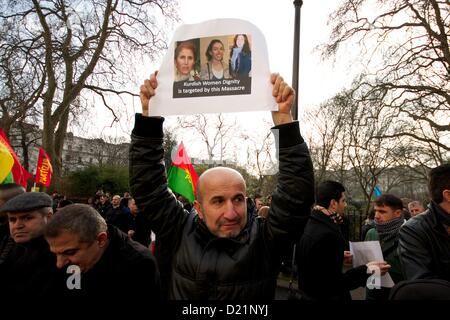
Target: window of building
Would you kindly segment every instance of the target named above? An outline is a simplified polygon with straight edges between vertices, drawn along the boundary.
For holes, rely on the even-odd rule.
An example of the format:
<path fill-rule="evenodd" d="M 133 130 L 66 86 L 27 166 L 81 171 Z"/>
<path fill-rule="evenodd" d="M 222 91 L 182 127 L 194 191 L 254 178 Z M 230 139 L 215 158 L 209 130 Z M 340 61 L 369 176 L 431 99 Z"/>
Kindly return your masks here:
<path fill-rule="evenodd" d="M 70 155 L 68 154 L 66 154 L 65 159 L 66 161 L 70 161 L 71 159 Z"/>

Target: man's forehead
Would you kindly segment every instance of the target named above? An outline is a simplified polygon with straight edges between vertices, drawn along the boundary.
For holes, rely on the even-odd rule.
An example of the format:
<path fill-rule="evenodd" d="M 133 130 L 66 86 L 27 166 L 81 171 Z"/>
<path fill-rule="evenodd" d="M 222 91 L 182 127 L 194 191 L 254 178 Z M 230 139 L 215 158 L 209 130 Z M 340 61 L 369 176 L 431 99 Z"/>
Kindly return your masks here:
<path fill-rule="evenodd" d="M 35 210 L 31 211 L 19 212 L 8 212 L 8 216 L 11 217 L 17 217 L 17 218 L 30 215 L 35 215 L 39 214 L 39 212 Z"/>
<path fill-rule="evenodd" d="M 234 198 L 240 196 L 245 197 L 245 192 L 243 191 L 236 190 L 232 191 L 222 190 L 210 190 L 210 192 L 208 194 L 208 198 L 218 198 L 216 197 L 225 198 Z"/>
<path fill-rule="evenodd" d="M 245 196 L 246 190 L 244 181 L 234 180 L 222 180 L 220 181 L 205 181 L 202 187 L 202 191 L 201 191 L 204 195 L 208 194 L 208 197 L 219 196 L 233 196 L 241 194 Z"/>
<path fill-rule="evenodd" d="M 47 240 L 52 243 L 54 245 L 59 247 L 72 246 L 77 245 L 80 243 L 80 239 L 78 235 L 72 232 L 66 231 L 64 231 L 55 237 L 51 237 Z"/>
<path fill-rule="evenodd" d="M 380 205 L 376 205 L 375 203 L 374 208 L 376 210 L 390 211 L 389 210 L 395 211 L 396 209 L 393 208 L 389 206 L 384 204 Z"/>

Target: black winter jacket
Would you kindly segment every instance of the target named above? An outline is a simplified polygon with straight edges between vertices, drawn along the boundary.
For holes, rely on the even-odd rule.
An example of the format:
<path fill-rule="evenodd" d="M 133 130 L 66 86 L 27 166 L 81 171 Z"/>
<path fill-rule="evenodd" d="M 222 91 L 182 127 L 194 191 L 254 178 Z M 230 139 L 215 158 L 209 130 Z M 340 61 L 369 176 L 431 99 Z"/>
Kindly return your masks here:
<path fill-rule="evenodd" d="M 298 268 L 299 289 L 305 294 L 307 299 L 318 300 L 351 300 L 350 290 L 365 286 L 368 276 L 367 267 L 364 265 L 353 268 L 343 273 L 342 271 L 345 246 L 345 240 L 339 225 L 335 224 L 330 218 L 319 211 L 314 210 L 311 214 L 311 217 L 307 224 L 303 235 L 296 250 L 296 257 Z"/>
<path fill-rule="evenodd" d="M 141 214 L 147 217 L 156 236 L 156 255 L 161 272 L 162 286 L 166 290 L 168 299 L 212 300 L 221 299 L 253 300 L 258 299 L 268 300 L 274 298 L 277 276 L 280 264 L 279 254 L 284 246 L 299 239 L 309 214 L 310 207 L 314 201 L 313 196 L 314 182 L 312 165 L 308 149 L 300 135 L 297 122 L 274 127 L 279 130 L 279 177 L 277 187 L 273 195 L 268 219 L 256 218 L 250 215 L 246 226 L 236 238 L 218 238 L 212 234 L 194 212 L 190 213 L 184 210 L 182 205 L 168 189 L 163 158 L 163 139 L 162 126 L 163 118 L 153 117 L 143 117 L 137 114 L 130 150 L 130 186 Z"/>
<path fill-rule="evenodd" d="M 81 288 L 68 290 L 66 285 L 62 296 L 73 298 L 105 299 L 105 301 L 116 301 L 119 297 L 121 301 L 130 301 L 137 298 L 150 302 L 160 301 L 160 287 L 159 274 L 156 261 L 147 248 L 132 240 L 125 234 L 114 226 L 108 224 L 108 238 L 109 242 L 108 246 L 101 257 L 95 265 L 85 273 L 81 273 Z M 122 307 L 123 304 L 111 306 L 111 308 Z M 67 274 L 66 278 L 72 275 Z"/>
<path fill-rule="evenodd" d="M 0 266 L 0 286 L 2 294 L 7 294 L 11 297 L 17 298 L 34 297 L 56 297 L 60 292 L 61 284 L 64 280 L 62 271 L 57 269 L 55 256 L 50 252 L 48 244 L 42 235 L 23 244 L 18 244 L 14 242 L 12 248 L 4 262 Z"/>
<path fill-rule="evenodd" d="M 432 200 L 427 211 L 412 218 L 405 223 L 400 230 L 399 235 L 399 245 L 398 250 L 403 274 L 406 280 L 425 279 L 442 279 L 450 281 L 450 237 L 444 227 L 444 218 L 449 215 Z"/>

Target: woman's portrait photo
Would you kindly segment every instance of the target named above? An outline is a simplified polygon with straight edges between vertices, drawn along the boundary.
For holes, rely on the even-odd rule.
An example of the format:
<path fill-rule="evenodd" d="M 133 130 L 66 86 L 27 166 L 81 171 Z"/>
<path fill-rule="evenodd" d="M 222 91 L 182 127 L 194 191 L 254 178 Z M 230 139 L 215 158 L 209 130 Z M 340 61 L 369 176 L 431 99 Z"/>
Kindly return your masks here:
<path fill-rule="evenodd" d="M 207 46 L 205 50 L 205 56 L 201 58 L 202 63 L 200 76 L 202 80 L 215 80 L 230 79 L 231 77 L 229 71 L 228 62 L 229 56 L 226 54 L 228 50 L 225 50 L 225 46 L 223 42 L 227 38 L 221 39 L 218 37 L 211 40 L 208 38 L 201 38 L 201 48 Z M 202 59 L 206 58 L 206 60 Z"/>
<path fill-rule="evenodd" d="M 175 71 L 175 75 L 174 82 L 183 81 L 193 81 L 201 79 L 198 74 L 198 55 L 197 51 L 198 45 L 198 39 L 193 39 L 191 40 L 178 42 L 176 47 L 174 57 Z"/>
<path fill-rule="evenodd" d="M 232 77 L 237 78 L 251 77 L 251 67 L 252 63 L 251 58 L 251 48 L 247 34 L 236 34 L 233 39 L 233 44 L 231 48 L 230 53 L 229 67 Z"/>

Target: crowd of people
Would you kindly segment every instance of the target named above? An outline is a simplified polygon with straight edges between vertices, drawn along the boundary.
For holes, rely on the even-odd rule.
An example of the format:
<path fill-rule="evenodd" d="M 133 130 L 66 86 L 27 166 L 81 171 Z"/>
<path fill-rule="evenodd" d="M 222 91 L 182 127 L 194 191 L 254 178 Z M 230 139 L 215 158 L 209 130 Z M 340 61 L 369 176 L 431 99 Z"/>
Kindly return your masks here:
<path fill-rule="evenodd" d="M 26 192 L 20 185 L 0 185 L 0 287 L 12 296 L 98 296 L 115 298 L 124 293 L 142 292 L 148 301 L 175 300 L 212 300 L 269 301 L 274 299 L 278 276 L 286 249 L 296 245 L 295 259 L 298 269 L 298 286 L 294 298 L 302 300 L 350 300 L 350 289 L 367 286 L 367 299 L 377 300 L 398 299 L 449 299 L 450 263 L 450 164 L 444 164 L 429 171 L 430 202 L 426 211 L 416 215 L 417 202 L 410 205 L 411 218 L 405 222 L 402 201 L 394 195 L 383 194 L 373 202 L 373 223 L 367 228 L 364 241 L 379 241 L 384 259 L 353 266 L 341 228 L 347 202 L 346 189 L 340 182 L 326 180 L 315 187 L 313 167 L 308 147 L 300 133 L 298 121 L 293 121 L 291 114 L 295 93 L 279 74 L 271 74 L 272 94 L 278 104 L 278 110 L 272 112 L 279 162 L 278 180 L 273 194 L 264 199 L 259 195 L 248 197 L 245 180 L 239 172 L 231 168 L 219 167 L 208 169 L 199 177 L 194 204 L 190 204 L 175 196 L 168 187 L 163 157 L 163 117 L 152 117 L 150 102 L 159 84 L 154 73 L 140 88 L 142 112 L 135 115 L 135 125 L 131 134 L 130 159 L 130 193 L 111 196 L 100 192 L 83 204 L 56 202 L 44 192 Z M 396 286 L 392 288 L 370 283 L 369 277 L 389 275 Z M 211 41 L 211 68 L 223 49 L 221 43 Z M 153 253 L 150 245 L 152 232 L 157 236 Z M 237 37 L 236 42 L 246 41 Z"/>

